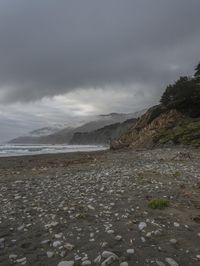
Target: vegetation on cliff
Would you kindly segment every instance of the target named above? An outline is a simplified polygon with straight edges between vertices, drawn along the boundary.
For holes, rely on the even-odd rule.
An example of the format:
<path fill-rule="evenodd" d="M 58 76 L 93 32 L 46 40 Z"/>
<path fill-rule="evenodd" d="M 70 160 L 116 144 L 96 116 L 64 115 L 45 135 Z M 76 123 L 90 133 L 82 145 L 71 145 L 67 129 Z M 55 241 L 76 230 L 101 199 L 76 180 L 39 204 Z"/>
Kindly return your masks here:
<path fill-rule="evenodd" d="M 152 107 L 142 116 L 140 118 L 137 123 L 118 139 L 113 141 L 111 144 L 111 149 L 118 149 L 128 147 L 143 147 L 148 148 L 163 145 L 190 145 L 194 147 L 200 147 L 200 75 L 200 62 L 195 69 L 194 77 L 181 77 L 173 84 L 168 86 L 161 98 L 159 105 Z"/>

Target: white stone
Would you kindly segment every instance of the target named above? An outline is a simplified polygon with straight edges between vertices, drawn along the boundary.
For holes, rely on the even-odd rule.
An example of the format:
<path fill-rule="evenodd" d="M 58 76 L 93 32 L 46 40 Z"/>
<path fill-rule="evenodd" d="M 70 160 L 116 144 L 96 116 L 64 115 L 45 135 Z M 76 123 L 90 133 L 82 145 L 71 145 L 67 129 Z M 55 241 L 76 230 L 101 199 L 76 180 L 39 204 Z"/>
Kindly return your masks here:
<path fill-rule="evenodd" d="M 103 251 L 102 256 L 104 258 L 108 258 L 112 256 L 115 256 L 117 259 L 118 257 L 115 253 L 108 251 Z"/>
<path fill-rule="evenodd" d="M 118 241 L 120 241 L 122 238 L 122 236 L 118 235 L 114 238 Z"/>
<path fill-rule="evenodd" d="M 181 226 L 180 225 L 179 223 L 175 222 L 174 221 L 174 226 L 177 227 Z"/>
<path fill-rule="evenodd" d="M 55 248 L 60 246 L 61 244 L 61 242 L 59 241 L 54 241 L 53 244 L 54 249 Z"/>
<path fill-rule="evenodd" d="M 99 264 L 101 261 L 101 255 L 97 256 L 94 260 L 94 263 L 97 264 Z"/>
<path fill-rule="evenodd" d="M 96 209 L 91 205 L 86 206 L 89 208 L 87 209 L 94 210 Z"/>
<path fill-rule="evenodd" d="M 153 233 L 149 232 L 146 234 L 146 237 L 150 238 L 152 234 Z"/>
<path fill-rule="evenodd" d="M 91 265 L 91 261 L 87 260 L 86 260 L 82 262 L 82 266 L 84 266 Z"/>
<path fill-rule="evenodd" d="M 73 266 L 74 265 L 74 261 L 62 261 L 57 265 L 60 266 Z"/>
<path fill-rule="evenodd" d="M 170 243 L 172 244 L 176 244 L 177 242 L 177 240 L 175 239 L 170 239 Z"/>
<path fill-rule="evenodd" d="M 134 249 L 127 249 L 126 253 L 127 251 L 127 254 L 134 254 Z"/>
<path fill-rule="evenodd" d="M 55 238 L 59 239 L 63 237 L 63 233 L 57 233 L 59 234 L 55 234 Z"/>
<path fill-rule="evenodd" d="M 54 252 L 48 251 L 47 252 L 47 256 L 48 258 L 52 258 L 54 256 Z"/>
<path fill-rule="evenodd" d="M 76 261 L 77 261 L 81 260 L 81 257 L 79 255 L 75 255 L 75 257 L 74 257 Z"/>
<path fill-rule="evenodd" d="M 114 230 L 108 230 L 107 233 L 109 234 L 113 234 L 114 232 Z"/>
<path fill-rule="evenodd" d="M 45 240 L 41 241 L 41 244 L 46 244 L 50 242 L 50 240 Z"/>
<path fill-rule="evenodd" d="M 145 222 L 140 222 L 138 226 L 139 230 L 141 231 L 148 226 L 147 225 Z"/>
<path fill-rule="evenodd" d="M 162 233 L 160 229 L 156 230 L 154 232 L 155 235 L 161 235 Z"/>
<path fill-rule="evenodd" d="M 24 258 L 18 259 L 15 261 L 18 263 L 22 263 L 26 261 L 26 257 L 22 257 Z"/>
<path fill-rule="evenodd" d="M 10 254 L 9 257 L 10 260 L 18 258 L 17 257 L 17 255 L 15 254 Z"/>
<path fill-rule="evenodd" d="M 122 262 L 121 261 L 120 266 L 128 266 L 128 262 Z"/>
<path fill-rule="evenodd" d="M 165 263 L 164 263 L 160 261 L 156 261 L 156 264 L 159 266 L 165 266 Z"/>
<path fill-rule="evenodd" d="M 165 258 L 165 261 L 171 266 L 178 266 L 178 264 L 174 259 L 170 258 Z"/>
<path fill-rule="evenodd" d="M 64 246 L 66 249 L 70 251 L 74 249 L 75 245 L 68 243 L 67 242 Z"/>

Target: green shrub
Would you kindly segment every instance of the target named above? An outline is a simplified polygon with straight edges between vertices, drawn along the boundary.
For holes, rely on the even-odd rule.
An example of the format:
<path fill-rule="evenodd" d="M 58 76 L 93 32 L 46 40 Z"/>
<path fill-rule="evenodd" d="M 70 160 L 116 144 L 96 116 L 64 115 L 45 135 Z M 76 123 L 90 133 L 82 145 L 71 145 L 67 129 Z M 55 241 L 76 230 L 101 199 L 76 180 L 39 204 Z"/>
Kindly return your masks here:
<path fill-rule="evenodd" d="M 156 199 L 151 199 L 148 203 L 148 207 L 152 208 L 153 209 L 163 209 L 161 208 L 169 207 L 170 204 L 168 200 L 160 198 L 154 198 Z"/>

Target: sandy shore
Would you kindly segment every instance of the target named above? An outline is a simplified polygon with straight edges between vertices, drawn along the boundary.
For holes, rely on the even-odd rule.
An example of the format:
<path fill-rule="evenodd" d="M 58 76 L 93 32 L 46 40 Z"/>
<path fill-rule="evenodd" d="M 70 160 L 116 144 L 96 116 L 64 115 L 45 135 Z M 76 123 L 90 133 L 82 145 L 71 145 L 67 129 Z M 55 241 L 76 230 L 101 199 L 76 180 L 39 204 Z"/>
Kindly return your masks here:
<path fill-rule="evenodd" d="M 200 264 L 200 150 L 168 149 L 156 149 L 158 150 L 115 152 L 107 151 L 84 153 L 59 154 L 0 158 L 0 265 L 4 266 L 13 265 L 49 266 L 92 265 L 146 265 L 196 266 Z M 163 198 L 169 200 L 170 206 L 163 209 L 153 209 L 148 206 L 148 202 L 155 198 Z"/>

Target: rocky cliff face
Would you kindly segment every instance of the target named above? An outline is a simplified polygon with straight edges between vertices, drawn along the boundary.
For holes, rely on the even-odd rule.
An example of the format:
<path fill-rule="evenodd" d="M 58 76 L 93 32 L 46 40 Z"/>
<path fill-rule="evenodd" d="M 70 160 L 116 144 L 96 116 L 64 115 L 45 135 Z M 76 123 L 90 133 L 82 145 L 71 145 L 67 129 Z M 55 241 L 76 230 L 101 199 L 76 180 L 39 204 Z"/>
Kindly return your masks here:
<path fill-rule="evenodd" d="M 126 133 L 122 135 L 119 139 L 115 140 L 111 143 L 111 149 L 132 148 L 151 148 L 157 146 L 163 145 L 176 144 L 191 145 L 196 147 L 200 146 L 200 123 L 199 119 L 195 119 L 195 120 L 185 116 L 181 113 L 176 110 L 166 110 L 160 105 L 158 105 L 149 109 L 138 121 L 135 126 L 131 127 Z"/>

